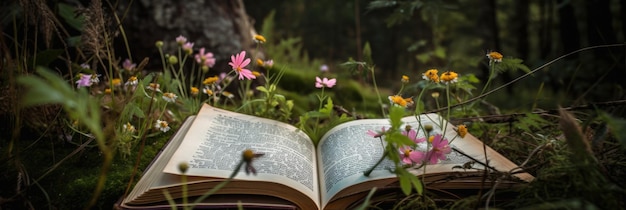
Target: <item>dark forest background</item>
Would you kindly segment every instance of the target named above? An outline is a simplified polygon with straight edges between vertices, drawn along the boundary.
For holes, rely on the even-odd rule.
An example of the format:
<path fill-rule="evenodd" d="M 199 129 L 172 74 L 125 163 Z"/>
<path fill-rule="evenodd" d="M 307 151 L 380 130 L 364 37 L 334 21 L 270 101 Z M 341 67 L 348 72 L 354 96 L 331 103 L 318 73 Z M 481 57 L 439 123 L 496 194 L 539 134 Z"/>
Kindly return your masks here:
<path fill-rule="evenodd" d="M 271 11 L 275 11 L 275 38 L 301 37 L 304 48 L 310 57 L 321 58 L 335 68 L 350 57 L 359 60 L 364 42 L 370 42 L 379 78 L 384 80 L 382 84 L 391 85 L 404 73 L 418 79 L 422 72 L 431 68 L 457 71 L 462 74 L 473 73 L 485 82 L 488 71 L 485 54 L 490 51 L 498 51 L 509 57 L 520 58 L 532 69 L 560 56 L 585 47 L 609 44 L 623 43 L 626 26 L 626 1 L 612 0 L 487 0 L 479 1 L 457 0 L 368 1 L 364 0 L 342 1 L 325 0 L 315 1 L 257 1 L 245 0 L 246 10 L 251 17 L 256 28 L 260 28 L 263 20 Z M 500 97 L 492 97 L 503 106 L 514 107 L 523 102 L 508 99 L 507 94 L 524 92 L 535 93 L 543 82 L 545 90 L 550 90 L 561 99 L 560 103 L 578 103 L 624 97 L 624 84 L 623 79 L 626 74 L 624 59 L 625 47 L 615 47 L 585 51 L 572 55 L 549 66 L 532 77 L 509 87 L 507 92 L 499 93 Z M 505 73 L 499 77 L 500 84 L 523 74 L 523 71 Z M 560 102 L 550 101 L 547 106 Z"/>

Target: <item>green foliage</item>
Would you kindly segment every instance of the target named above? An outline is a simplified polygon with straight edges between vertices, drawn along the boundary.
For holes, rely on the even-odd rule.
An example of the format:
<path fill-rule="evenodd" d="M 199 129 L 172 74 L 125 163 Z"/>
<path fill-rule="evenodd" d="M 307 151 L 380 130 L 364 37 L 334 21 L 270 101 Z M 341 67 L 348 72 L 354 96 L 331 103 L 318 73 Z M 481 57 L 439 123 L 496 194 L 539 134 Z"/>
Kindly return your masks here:
<path fill-rule="evenodd" d="M 527 113 L 526 112 L 525 117 L 520 118 L 518 122 L 516 122 L 516 127 L 526 132 L 532 133 L 532 130 L 537 129 L 539 129 L 548 122 L 549 121 L 547 121 L 540 116 L 542 115 L 531 113 Z"/>

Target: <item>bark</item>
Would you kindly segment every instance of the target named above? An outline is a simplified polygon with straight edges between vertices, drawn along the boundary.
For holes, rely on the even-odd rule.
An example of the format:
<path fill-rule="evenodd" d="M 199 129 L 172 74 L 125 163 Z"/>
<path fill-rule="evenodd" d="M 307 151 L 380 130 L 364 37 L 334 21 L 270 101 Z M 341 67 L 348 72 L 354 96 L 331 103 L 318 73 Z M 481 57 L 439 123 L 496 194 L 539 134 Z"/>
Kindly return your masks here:
<path fill-rule="evenodd" d="M 214 54 L 217 60 L 216 65 L 213 69 L 228 71 L 227 64 L 230 56 L 243 50 L 250 52 L 253 47 L 252 35 L 254 30 L 243 4 L 242 0 L 213 0 L 209 1 L 201 0 L 178 1 L 174 0 L 139 0 L 130 5 L 120 5 L 119 12 L 123 11 L 128 7 L 128 15 L 123 21 L 124 26 L 131 48 L 134 61 L 139 61 L 146 57 L 150 57 L 152 66 L 158 68 L 160 63 L 158 51 L 155 46 L 155 42 L 161 40 L 165 42 L 164 51 L 173 53 L 176 47 L 175 38 L 180 35 L 187 37 L 188 41 L 194 42 L 194 52 L 203 47 Z"/>

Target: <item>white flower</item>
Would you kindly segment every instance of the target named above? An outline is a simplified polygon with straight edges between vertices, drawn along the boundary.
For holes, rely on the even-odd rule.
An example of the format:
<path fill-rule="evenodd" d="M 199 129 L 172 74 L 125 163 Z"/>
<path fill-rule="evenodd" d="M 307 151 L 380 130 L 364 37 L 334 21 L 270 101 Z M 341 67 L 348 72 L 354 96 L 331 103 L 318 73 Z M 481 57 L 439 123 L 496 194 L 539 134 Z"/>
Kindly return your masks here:
<path fill-rule="evenodd" d="M 167 122 L 166 121 L 158 120 L 157 121 L 155 125 L 155 129 L 156 128 L 160 130 L 165 133 L 166 132 L 170 130 L 170 128 Z"/>
<path fill-rule="evenodd" d="M 173 102 L 171 103 L 175 102 L 177 97 L 176 94 L 167 92 L 163 94 L 162 98 L 167 102 Z"/>
<path fill-rule="evenodd" d="M 123 131 L 130 133 L 134 133 L 136 130 L 134 126 L 128 122 L 129 123 L 124 124 L 123 127 Z"/>

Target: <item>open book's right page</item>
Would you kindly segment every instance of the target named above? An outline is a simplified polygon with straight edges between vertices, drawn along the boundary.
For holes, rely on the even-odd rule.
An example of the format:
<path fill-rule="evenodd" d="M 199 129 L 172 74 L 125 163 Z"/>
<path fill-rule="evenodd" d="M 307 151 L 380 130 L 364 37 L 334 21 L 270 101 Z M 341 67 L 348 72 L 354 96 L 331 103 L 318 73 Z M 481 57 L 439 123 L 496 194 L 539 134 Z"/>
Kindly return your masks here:
<path fill-rule="evenodd" d="M 321 200 L 321 206 L 325 206 L 331 201 L 337 199 L 338 193 L 342 196 L 359 193 L 358 191 L 346 193 L 341 191 L 358 183 L 376 181 L 380 184 L 390 184 L 394 182 L 395 174 L 389 171 L 395 166 L 390 160 L 386 159 L 373 171 L 369 177 L 364 176 L 363 172 L 373 166 L 382 156 L 385 144 L 381 139 L 373 137 L 367 134 L 368 131 L 379 132 L 390 127 L 389 119 L 366 119 L 347 122 L 332 129 L 323 136 L 318 145 L 317 151 Z M 451 147 L 455 149 L 448 155 L 446 160 L 434 165 L 426 165 L 426 173 L 439 173 L 453 171 L 453 166 L 458 166 L 472 161 L 468 156 L 480 161 L 485 161 L 482 143 L 469 134 L 462 138 L 458 136 L 453 126 L 436 114 L 426 114 L 428 115 L 412 116 L 403 118 L 404 126 L 409 125 L 418 130 L 418 138 L 426 137 L 418 126 L 432 125 L 434 129 L 431 134 L 441 134 L 445 131 L 445 138 L 452 141 Z M 498 153 L 487 147 L 486 153 L 492 167 L 503 171 L 510 170 L 518 166 Z M 532 176 L 528 175 L 520 178 L 527 181 L 531 180 Z M 422 169 L 413 171 L 417 176 L 425 171 Z M 426 142 L 418 145 L 426 151 Z M 460 154 L 454 150 L 461 151 L 466 154 Z M 362 190 L 368 190 L 372 187 L 368 187 Z M 443 125 L 448 126 L 446 129 Z"/>

